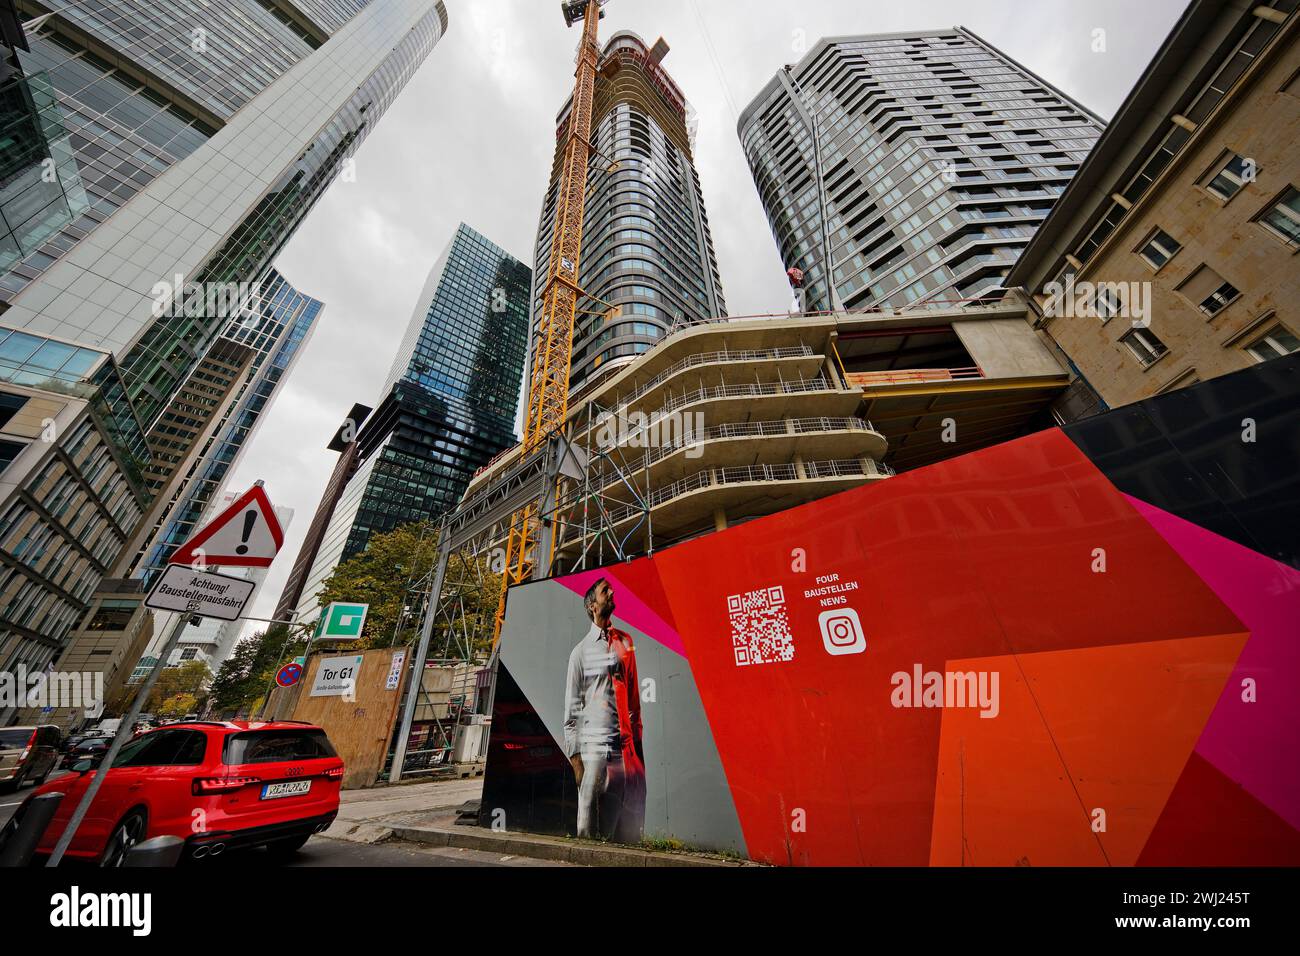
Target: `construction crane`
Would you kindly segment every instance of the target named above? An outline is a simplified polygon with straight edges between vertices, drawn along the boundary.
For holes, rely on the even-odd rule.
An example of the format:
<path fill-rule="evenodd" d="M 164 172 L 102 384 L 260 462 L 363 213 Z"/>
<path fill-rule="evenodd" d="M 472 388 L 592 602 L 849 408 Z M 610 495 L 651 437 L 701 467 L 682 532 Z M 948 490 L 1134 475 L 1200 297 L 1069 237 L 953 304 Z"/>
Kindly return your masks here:
<path fill-rule="evenodd" d="M 551 432 L 562 425 L 567 415 L 572 343 L 579 296 L 584 294 L 578 283 L 588 165 L 594 149 L 590 141 L 594 89 L 599 62 L 598 25 L 606 0 L 574 0 L 560 3 L 566 25 L 583 24 L 556 205 L 556 213 L 546 282 L 542 294 L 542 311 L 533 358 L 521 460 L 542 446 Z M 494 626 L 494 648 L 501 635 L 508 587 L 528 579 L 536 561 L 532 552 L 538 543 L 539 503 L 530 504 L 512 515 L 501 592 Z"/>

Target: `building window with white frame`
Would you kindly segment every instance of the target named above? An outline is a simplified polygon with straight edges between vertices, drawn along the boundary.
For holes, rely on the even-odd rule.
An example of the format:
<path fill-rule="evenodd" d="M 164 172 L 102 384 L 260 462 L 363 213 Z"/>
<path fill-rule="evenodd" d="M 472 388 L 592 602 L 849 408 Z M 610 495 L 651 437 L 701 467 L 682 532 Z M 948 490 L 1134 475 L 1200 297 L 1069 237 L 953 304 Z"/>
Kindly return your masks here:
<path fill-rule="evenodd" d="M 1257 171 L 1253 162 L 1234 153 L 1222 160 L 1203 181 L 1204 188 L 1213 195 L 1226 202 L 1234 197 L 1248 181 L 1253 181 Z"/>
<path fill-rule="evenodd" d="M 1239 297 L 1240 293 L 1232 284 L 1225 280 L 1207 265 L 1201 265 L 1176 289 L 1209 317 L 1214 317 Z"/>
<path fill-rule="evenodd" d="M 1095 294 L 1095 313 L 1104 323 L 1122 311 L 1123 304 L 1117 288 L 1102 284 L 1098 287 Z"/>
<path fill-rule="evenodd" d="M 1245 346 L 1246 351 L 1258 362 L 1263 362 L 1300 351 L 1300 340 L 1288 329 L 1280 323 L 1275 323 Z"/>
<path fill-rule="evenodd" d="M 1300 245 L 1300 192 L 1293 186 L 1288 186 L 1281 196 L 1255 219 L 1269 231 L 1290 246 Z"/>
<path fill-rule="evenodd" d="M 1181 249 L 1181 245 L 1164 231 L 1157 227 L 1138 251 L 1139 256 L 1154 269 L 1158 270 Z"/>
<path fill-rule="evenodd" d="M 1148 367 L 1168 352 L 1167 346 L 1147 328 L 1135 327 L 1123 335 L 1119 341 L 1126 346 L 1143 367 Z"/>

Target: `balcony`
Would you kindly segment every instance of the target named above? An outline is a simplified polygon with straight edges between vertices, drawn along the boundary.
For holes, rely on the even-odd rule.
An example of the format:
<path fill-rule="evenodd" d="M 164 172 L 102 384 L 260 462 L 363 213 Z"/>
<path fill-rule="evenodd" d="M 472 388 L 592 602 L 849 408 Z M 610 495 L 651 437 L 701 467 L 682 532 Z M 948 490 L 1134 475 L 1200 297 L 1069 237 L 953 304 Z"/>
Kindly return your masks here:
<path fill-rule="evenodd" d="M 715 468 L 751 465 L 759 454 L 768 459 L 790 461 L 797 457 L 808 459 L 848 454 L 879 461 L 887 452 L 887 439 L 868 421 L 854 416 L 823 417 L 725 423 L 686 433 L 674 429 L 672 440 L 655 444 L 662 436 L 640 430 L 619 437 L 619 445 L 608 451 L 639 489 L 660 487 L 686 478 L 692 469 L 706 464 Z M 602 468 L 592 482 L 610 490 L 624 482 L 620 472 L 612 468 Z"/>
<path fill-rule="evenodd" d="M 833 459 L 819 461 L 706 468 L 679 480 L 657 488 L 646 498 L 646 506 L 651 510 L 656 544 L 671 541 L 711 525 L 716 511 L 725 509 L 732 500 L 744 503 L 745 517 L 775 512 L 874 480 L 893 476 L 893 469 L 869 459 Z M 609 510 L 609 521 L 616 526 L 630 526 L 644 516 L 644 509 L 638 504 L 613 505 Z M 769 486 L 761 496 L 754 494 L 755 486 Z"/>

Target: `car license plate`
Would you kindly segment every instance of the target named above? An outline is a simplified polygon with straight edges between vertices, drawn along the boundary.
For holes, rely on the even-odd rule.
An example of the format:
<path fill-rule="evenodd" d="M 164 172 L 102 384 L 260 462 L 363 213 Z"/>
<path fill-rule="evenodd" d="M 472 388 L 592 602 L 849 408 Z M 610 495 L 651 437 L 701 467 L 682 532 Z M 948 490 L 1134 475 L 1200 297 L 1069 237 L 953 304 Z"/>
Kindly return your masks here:
<path fill-rule="evenodd" d="M 548 756 L 551 752 L 551 748 L 544 746 L 537 746 L 529 749 L 529 754 L 536 757 L 543 757 Z"/>
<path fill-rule="evenodd" d="M 263 785 L 261 799 L 266 800 L 301 795 L 308 793 L 311 787 L 311 780 L 295 781 Z"/>

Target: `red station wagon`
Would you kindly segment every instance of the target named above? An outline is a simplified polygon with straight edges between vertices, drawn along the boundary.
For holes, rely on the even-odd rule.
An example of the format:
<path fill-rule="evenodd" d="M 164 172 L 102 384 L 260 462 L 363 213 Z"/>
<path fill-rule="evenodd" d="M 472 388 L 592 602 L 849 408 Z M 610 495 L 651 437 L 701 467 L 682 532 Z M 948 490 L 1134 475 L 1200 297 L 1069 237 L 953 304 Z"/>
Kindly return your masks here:
<path fill-rule="evenodd" d="M 105 866 L 121 865 L 128 850 L 138 842 L 161 835 L 174 835 L 186 840 L 185 859 L 198 860 L 234 849 L 264 846 L 277 855 L 293 854 L 315 833 L 326 829 L 337 814 L 344 767 L 322 728 L 298 722 L 194 721 L 174 724 L 146 733 L 124 744 L 111 769 L 89 770 L 84 762 L 75 766 L 76 775 L 60 777 L 36 789 L 33 794 L 61 791 L 66 795 L 38 847 L 38 853 L 49 854 L 96 773 L 106 772 L 106 779 L 68 849 L 67 856 L 98 861 Z"/>

